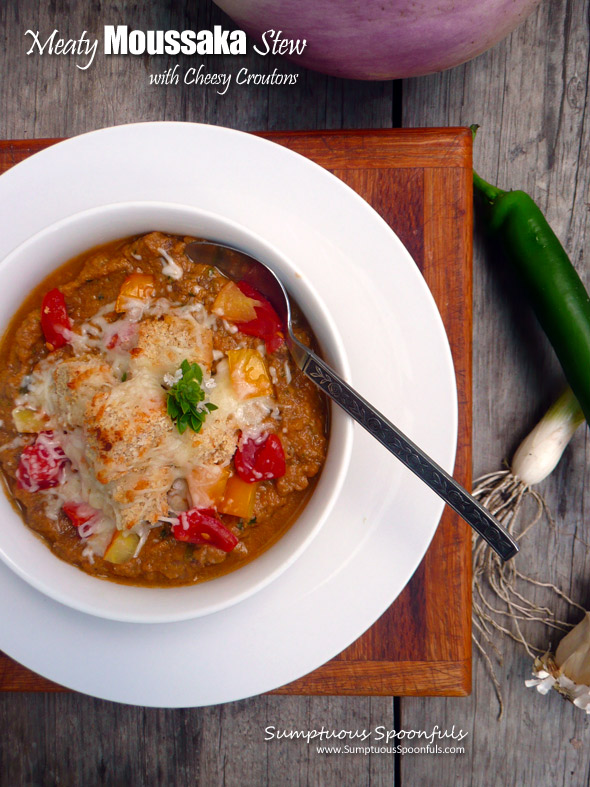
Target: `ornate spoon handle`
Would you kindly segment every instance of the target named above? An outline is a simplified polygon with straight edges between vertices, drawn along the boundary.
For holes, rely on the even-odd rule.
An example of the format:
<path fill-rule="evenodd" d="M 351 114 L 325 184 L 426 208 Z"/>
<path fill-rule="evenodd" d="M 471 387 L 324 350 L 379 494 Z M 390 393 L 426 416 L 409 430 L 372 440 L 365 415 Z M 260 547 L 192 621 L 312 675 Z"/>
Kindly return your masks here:
<path fill-rule="evenodd" d="M 452 508 L 490 545 L 505 562 L 519 552 L 519 547 L 505 528 L 476 500 L 447 473 L 380 413 L 358 394 L 312 351 L 304 347 L 307 357 L 301 365 L 302 371 L 321 389 L 445 501 Z"/>

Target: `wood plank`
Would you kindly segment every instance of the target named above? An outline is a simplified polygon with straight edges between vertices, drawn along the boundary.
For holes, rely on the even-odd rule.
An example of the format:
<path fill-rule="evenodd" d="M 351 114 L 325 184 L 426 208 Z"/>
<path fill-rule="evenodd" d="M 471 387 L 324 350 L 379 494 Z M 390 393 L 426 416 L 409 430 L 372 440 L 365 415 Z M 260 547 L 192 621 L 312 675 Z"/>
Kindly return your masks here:
<path fill-rule="evenodd" d="M 447 661 L 441 660 L 438 654 L 430 660 L 421 661 L 414 659 L 406 662 L 381 660 L 377 661 L 349 658 L 346 650 L 344 659 L 332 661 L 300 679 L 274 692 L 278 694 L 360 695 L 383 696 L 464 696 L 471 690 L 471 658 L 460 661 L 455 659 Z"/>
<path fill-rule="evenodd" d="M 439 300 L 457 368 L 461 408 L 459 430 L 460 435 L 455 474 L 466 485 L 470 479 L 470 463 L 471 285 L 471 134 L 465 128 L 424 132 L 425 144 L 420 131 L 402 132 L 267 134 L 300 153 L 330 164 L 329 151 L 333 151 L 331 171 L 377 208 L 387 222 L 400 234 Z M 448 509 L 429 552 L 405 592 L 372 629 L 315 674 L 280 689 L 276 693 L 365 694 L 467 694 L 470 689 L 470 537 L 467 526 Z M 17 141 L 0 144 L 0 171 L 29 152 L 43 147 L 44 142 Z M 23 672 L 8 661 L 3 667 L 5 687 L 23 686 Z M 424 167 L 424 150 L 431 148 L 436 137 L 439 162 L 451 162 L 450 166 Z M 28 689 L 48 688 L 45 679 L 31 675 Z M 419 167 L 407 168 L 413 143 Z M 360 156 L 357 168 L 351 165 L 356 155 Z M 417 663 L 414 672 L 407 666 L 413 661 Z M 347 166 L 341 170 L 343 158 L 347 157 Z"/>
<path fill-rule="evenodd" d="M 345 130 L 336 137 L 328 136 L 323 131 L 307 132 L 303 141 L 300 133 L 278 132 L 263 135 L 278 143 L 297 150 L 327 169 L 343 171 L 348 169 L 377 168 L 460 168 L 465 166 L 465 129 L 439 128 L 415 129 L 373 131 L 370 135 L 352 130 Z M 395 147 L 390 143 L 395 140 Z"/>
<path fill-rule="evenodd" d="M 0 74 L 10 76 L 0 81 L 0 114 L 3 139 L 36 138 L 71 136 L 110 125 L 151 120 L 178 120 L 216 124 L 245 130 L 369 128 L 390 127 L 398 109 L 394 107 L 395 83 L 366 83 L 332 78 L 297 67 L 276 56 L 260 57 L 251 48 L 245 56 L 212 56 L 201 58 L 157 56 L 149 57 L 105 57 L 99 53 L 92 66 L 83 72 L 76 68 L 77 57 L 24 55 L 32 40 L 23 34 L 29 27 L 47 36 L 56 28 L 63 35 L 79 36 L 84 29 L 89 38 L 102 38 L 104 24 L 127 24 L 131 29 L 152 30 L 212 29 L 215 24 L 228 28 L 236 27 L 210 0 L 168 6 L 162 3 L 146 3 L 133 6 L 123 0 L 110 0 L 107 14 L 103 7 L 65 0 L 40 6 L 33 0 L 7 0 L 0 4 L 0 23 L 6 34 L 5 44 L 0 50 Z M 203 64 L 208 73 L 230 73 L 234 80 L 226 95 L 219 95 L 216 86 L 150 85 L 149 78 L 178 62 L 182 69 Z M 292 86 L 235 85 L 235 77 L 241 67 L 253 73 L 298 73 L 297 84 Z"/>
<path fill-rule="evenodd" d="M 63 687 L 38 675 L 12 659 L 3 653 L 0 653 L 0 681 L 1 691 L 13 692 L 16 691 L 64 691 Z"/>
<path fill-rule="evenodd" d="M 206 786 L 273 787 L 344 784 L 392 785 L 394 777 L 394 757 L 360 754 L 342 757 L 318 755 L 312 741 L 282 739 L 265 740 L 267 727 L 274 727 L 277 732 L 317 730 L 370 730 L 380 724 L 391 730 L 394 724 L 392 700 L 371 698 L 303 698 L 263 697 L 207 708 L 172 710 L 135 707 L 102 701 L 76 693 L 44 694 L 0 695 L 1 784 L 11 787 L 26 785 L 109 785 L 120 787 L 145 785 Z"/>

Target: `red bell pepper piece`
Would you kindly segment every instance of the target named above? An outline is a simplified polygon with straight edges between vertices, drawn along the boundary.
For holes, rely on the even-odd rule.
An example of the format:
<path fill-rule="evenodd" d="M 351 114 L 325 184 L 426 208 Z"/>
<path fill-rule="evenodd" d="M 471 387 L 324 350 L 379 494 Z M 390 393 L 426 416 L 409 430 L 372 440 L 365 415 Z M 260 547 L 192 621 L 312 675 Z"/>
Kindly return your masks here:
<path fill-rule="evenodd" d="M 58 349 L 68 343 L 65 332 L 71 330 L 72 324 L 67 312 L 64 294 L 56 288 L 46 293 L 43 299 L 41 307 L 41 326 L 48 346 L 50 350 Z"/>
<path fill-rule="evenodd" d="M 227 528 L 223 524 L 217 516 L 214 509 L 198 509 L 194 508 L 179 514 L 179 524 L 172 525 L 172 534 L 177 540 L 200 545 L 210 545 L 218 548 L 228 553 L 232 551 L 240 540 Z"/>
<path fill-rule="evenodd" d="M 286 471 L 285 457 L 283 447 L 279 437 L 275 434 L 271 434 L 266 437 L 244 440 L 234 455 L 234 466 L 239 477 L 246 482 L 252 483 L 263 480 L 269 480 L 284 476 Z"/>
<path fill-rule="evenodd" d="M 136 323 L 130 323 L 122 320 L 117 323 L 115 323 L 115 327 L 120 322 L 121 326 L 110 338 L 106 345 L 106 349 L 113 349 L 117 347 L 123 350 L 129 350 L 136 344 L 138 337 L 138 328 Z"/>
<path fill-rule="evenodd" d="M 65 502 L 62 509 L 71 522 L 77 529 L 95 517 L 100 512 L 88 504 L 83 502 L 75 503 L 77 502 Z"/>
<path fill-rule="evenodd" d="M 63 450 L 54 437 L 54 433 L 49 431 L 40 433 L 33 444 L 26 447 L 21 454 L 18 467 L 15 474 L 20 488 L 32 492 L 57 486 L 63 482 L 64 478 L 65 466 L 68 460 Z"/>
<path fill-rule="evenodd" d="M 279 349 L 284 342 L 283 326 L 278 315 L 267 299 L 262 296 L 259 292 L 244 281 L 238 281 L 237 286 L 244 295 L 259 302 L 254 308 L 256 313 L 256 318 L 247 322 L 235 322 L 236 326 L 243 333 L 263 339 L 268 353 L 272 353 Z"/>

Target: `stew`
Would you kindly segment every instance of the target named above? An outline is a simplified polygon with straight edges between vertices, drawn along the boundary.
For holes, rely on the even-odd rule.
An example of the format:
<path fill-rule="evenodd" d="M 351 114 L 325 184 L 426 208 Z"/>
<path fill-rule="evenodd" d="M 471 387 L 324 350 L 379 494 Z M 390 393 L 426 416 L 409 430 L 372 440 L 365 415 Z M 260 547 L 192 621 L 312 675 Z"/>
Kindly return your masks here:
<path fill-rule="evenodd" d="M 134 584 L 163 586 L 195 583 L 234 570 L 263 552 L 292 525 L 311 494 L 325 458 L 327 445 L 327 406 L 321 394 L 294 365 L 287 351 L 279 318 L 263 296 L 243 282 L 231 282 L 216 269 L 214 258 L 194 264 L 184 253 L 185 244 L 193 240 L 154 232 L 98 247 L 65 264 L 34 291 L 17 313 L 0 345 L 0 360 L 5 371 L 0 384 L 0 461 L 9 492 L 27 525 L 43 538 L 56 556 L 95 576 Z M 304 343 L 315 342 L 304 317 L 297 311 L 294 329 Z"/>

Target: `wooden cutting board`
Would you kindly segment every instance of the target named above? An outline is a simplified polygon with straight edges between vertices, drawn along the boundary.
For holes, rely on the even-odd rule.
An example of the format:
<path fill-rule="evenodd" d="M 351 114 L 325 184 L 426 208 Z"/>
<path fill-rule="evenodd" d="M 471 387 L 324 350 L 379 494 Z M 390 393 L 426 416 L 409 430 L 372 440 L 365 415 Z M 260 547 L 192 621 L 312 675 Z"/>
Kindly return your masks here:
<path fill-rule="evenodd" d="M 459 431 L 455 477 L 467 487 L 471 482 L 472 213 L 471 156 L 471 131 L 461 128 L 436 129 L 277 133 L 261 135 L 304 155 L 333 172 L 368 201 L 400 237 L 421 270 L 438 304 L 450 341 L 457 379 L 459 404 Z M 360 638 L 332 661 L 275 692 L 284 694 L 369 695 L 467 695 L 471 689 L 471 537 L 468 527 L 447 507 L 428 552 L 405 590 L 387 612 Z M 33 673 L 0 653 L 0 690 L 48 691 L 64 689 Z M 0 141 L 0 173 L 58 140 Z"/>

